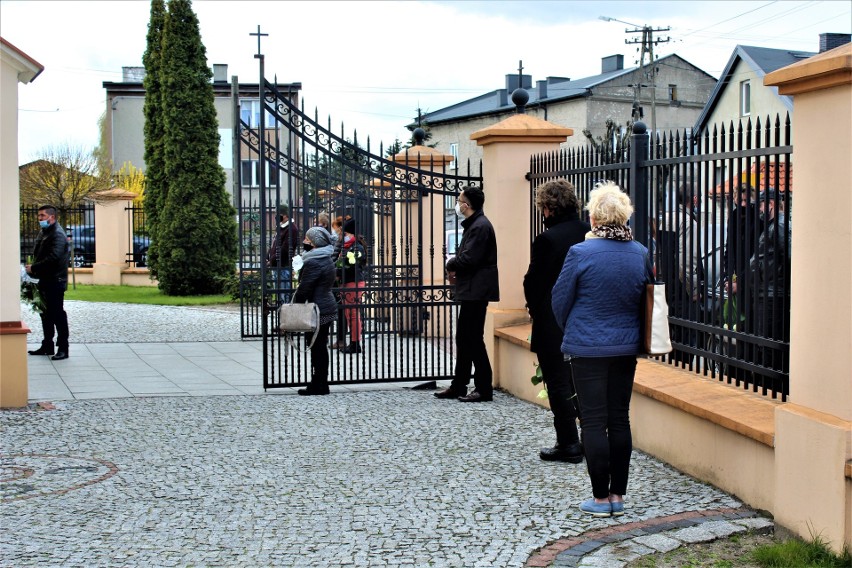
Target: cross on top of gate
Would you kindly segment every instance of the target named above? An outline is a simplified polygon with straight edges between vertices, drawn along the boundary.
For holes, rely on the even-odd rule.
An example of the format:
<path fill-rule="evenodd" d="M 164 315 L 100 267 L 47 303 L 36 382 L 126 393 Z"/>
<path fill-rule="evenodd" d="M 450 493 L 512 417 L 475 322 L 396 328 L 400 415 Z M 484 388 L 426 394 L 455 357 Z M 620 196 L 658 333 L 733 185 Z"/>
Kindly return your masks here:
<path fill-rule="evenodd" d="M 270 35 L 267 33 L 261 33 L 261 28 L 258 24 L 256 33 L 250 33 L 249 36 L 257 36 L 258 48 L 257 53 L 254 58 L 262 58 L 261 47 L 261 37 Z"/>

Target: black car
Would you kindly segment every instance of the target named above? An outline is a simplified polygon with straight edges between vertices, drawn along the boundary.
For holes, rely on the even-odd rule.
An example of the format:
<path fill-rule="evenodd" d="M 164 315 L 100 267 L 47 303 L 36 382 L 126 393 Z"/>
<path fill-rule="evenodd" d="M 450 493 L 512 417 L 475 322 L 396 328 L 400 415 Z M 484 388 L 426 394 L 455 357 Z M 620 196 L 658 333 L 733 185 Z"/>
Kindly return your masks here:
<path fill-rule="evenodd" d="M 72 241 L 72 258 L 75 267 L 88 267 L 92 265 L 95 260 L 95 227 L 92 225 L 72 225 L 65 228 L 67 236 L 71 237 Z M 133 261 L 137 267 L 142 267 L 146 266 L 147 256 L 150 240 L 148 236 L 133 235 Z"/>

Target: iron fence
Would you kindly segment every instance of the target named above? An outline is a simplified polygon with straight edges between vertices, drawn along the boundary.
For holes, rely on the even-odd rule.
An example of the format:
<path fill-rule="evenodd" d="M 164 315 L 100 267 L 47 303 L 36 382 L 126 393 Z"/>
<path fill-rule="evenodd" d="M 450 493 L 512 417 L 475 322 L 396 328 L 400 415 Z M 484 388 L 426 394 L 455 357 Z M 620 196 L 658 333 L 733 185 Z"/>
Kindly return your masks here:
<path fill-rule="evenodd" d="M 632 196 L 636 210 L 631 222 L 637 239 L 649 246 L 657 278 L 667 283 L 673 352 L 661 360 L 784 401 L 789 391 L 790 256 L 792 204 L 792 157 L 790 116 L 782 122 L 780 117 L 718 127 L 694 139 L 687 130 L 654 136 L 645 133 L 644 125 L 636 123 L 630 147 L 618 153 L 591 146 L 532 157 L 529 178 L 531 185 L 531 241 L 543 228 L 542 219 L 534 207 L 534 188 L 548 179 L 564 178 L 573 183 L 583 204 L 598 181 L 613 180 Z"/>
<path fill-rule="evenodd" d="M 148 250 L 150 245 L 150 240 L 149 229 L 146 222 L 146 214 L 142 205 L 132 205 L 124 209 L 128 212 L 128 228 L 131 246 L 131 250 L 126 253 L 126 260 L 131 266 L 140 267 L 147 267 Z"/>

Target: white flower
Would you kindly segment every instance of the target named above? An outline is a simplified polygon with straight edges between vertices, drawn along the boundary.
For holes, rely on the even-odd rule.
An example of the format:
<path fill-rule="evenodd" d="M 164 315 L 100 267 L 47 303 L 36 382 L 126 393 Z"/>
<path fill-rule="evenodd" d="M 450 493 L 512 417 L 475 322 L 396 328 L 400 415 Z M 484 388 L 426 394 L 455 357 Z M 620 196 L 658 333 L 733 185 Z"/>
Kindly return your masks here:
<path fill-rule="evenodd" d="M 298 273 L 302 269 L 304 262 L 301 255 L 296 255 L 292 260 L 292 268 L 294 272 Z"/>

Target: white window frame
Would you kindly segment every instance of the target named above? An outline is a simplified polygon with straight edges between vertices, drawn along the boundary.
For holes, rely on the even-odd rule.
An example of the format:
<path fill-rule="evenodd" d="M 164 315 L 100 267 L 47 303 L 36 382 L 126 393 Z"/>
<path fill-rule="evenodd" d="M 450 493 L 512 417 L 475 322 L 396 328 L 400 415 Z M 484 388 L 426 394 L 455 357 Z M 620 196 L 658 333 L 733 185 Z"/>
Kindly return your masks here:
<path fill-rule="evenodd" d="M 675 84 L 670 84 L 668 85 L 668 89 L 669 101 L 670 101 L 674 102 L 678 100 L 677 95 L 677 85 Z"/>
<path fill-rule="evenodd" d="M 449 153 L 454 159 L 448 164 L 448 169 L 454 170 L 458 170 L 458 143 L 451 143 L 449 146 Z"/>
<path fill-rule="evenodd" d="M 242 187 L 247 188 L 256 188 L 260 187 L 259 170 L 258 164 L 260 160 L 254 159 L 245 159 L 240 161 L 240 182 Z M 267 162 L 266 165 L 267 187 L 275 187 L 276 183 L 271 182 L 271 174 L 273 170 L 272 165 Z M 247 164 L 251 164 L 250 167 L 251 178 L 248 184 L 246 182 L 246 173 L 243 167 Z"/>
<path fill-rule="evenodd" d="M 262 110 L 262 106 L 259 99 L 240 99 L 240 116 L 243 122 L 247 122 L 250 128 L 258 128 L 259 124 L 260 114 Z M 272 113 L 266 112 L 266 127 L 270 127 L 274 126 L 274 119 Z M 247 112 L 249 120 L 246 121 L 244 115 Z"/>
<path fill-rule="evenodd" d="M 750 116 L 751 96 L 750 80 L 745 80 L 740 82 L 740 116 Z"/>

